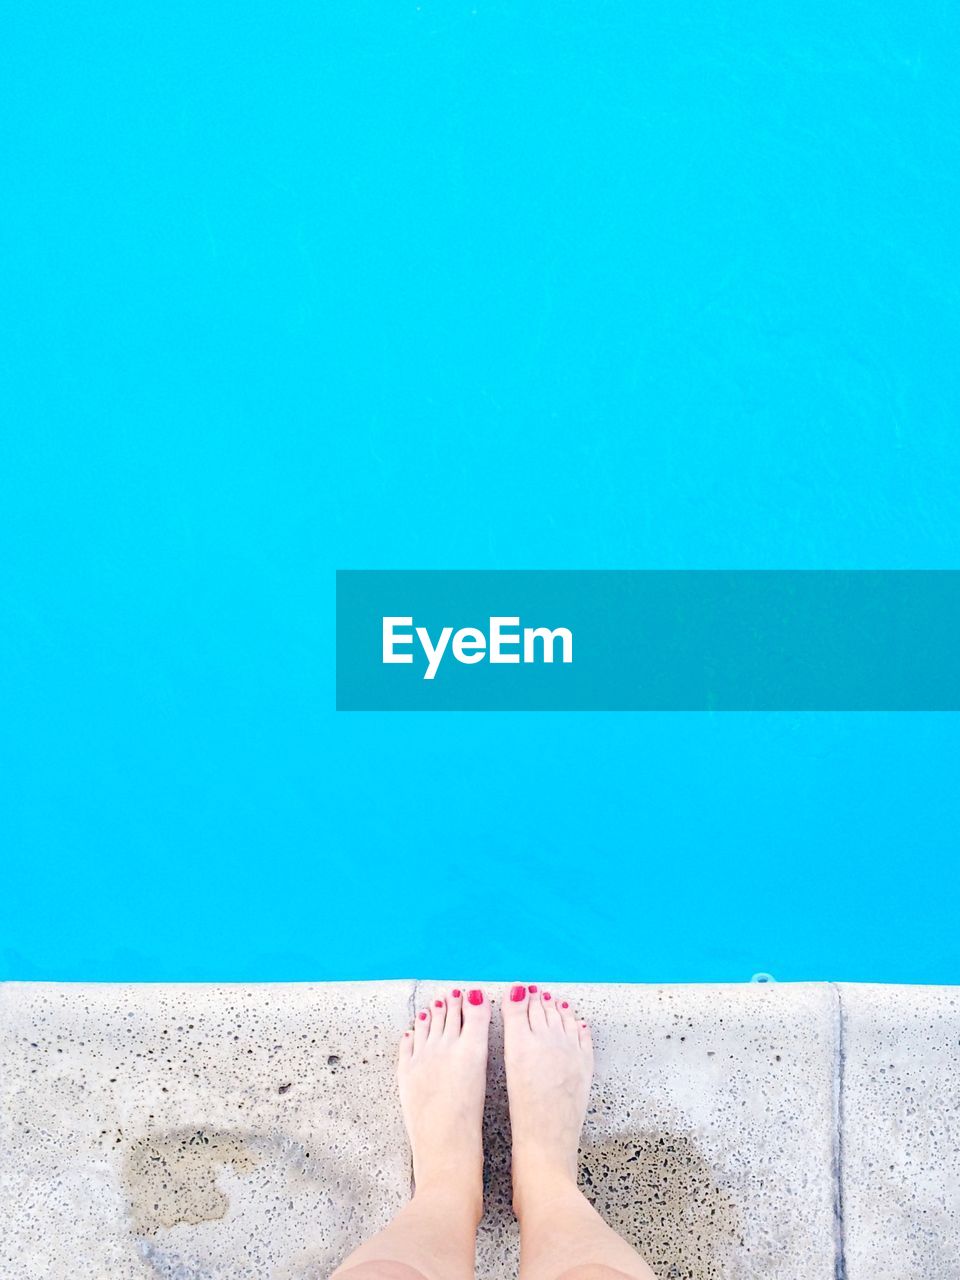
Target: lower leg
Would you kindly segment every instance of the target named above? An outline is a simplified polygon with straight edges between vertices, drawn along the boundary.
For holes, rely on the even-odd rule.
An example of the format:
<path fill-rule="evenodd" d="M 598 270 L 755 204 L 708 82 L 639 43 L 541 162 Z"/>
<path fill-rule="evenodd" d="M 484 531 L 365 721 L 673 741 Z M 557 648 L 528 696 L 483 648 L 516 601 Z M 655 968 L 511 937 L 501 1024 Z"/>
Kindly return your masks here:
<path fill-rule="evenodd" d="M 520 1275 L 522 1280 L 614 1280 L 614 1275 L 631 1280 L 655 1280 L 654 1274 L 642 1257 L 604 1222 L 577 1187 L 577 1156 L 592 1071 L 592 1045 L 588 1026 L 576 1018 L 568 1003 L 533 989 L 514 986 L 504 999 L 505 1057 L 513 1139 L 514 1208 L 520 1223 L 521 1243 Z"/>
<path fill-rule="evenodd" d="M 543 1186 L 541 1190 L 524 1194 L 517 1209 L 521 1234 L 520 1280 L 612 1280 L 616 1277 L 625 1277 L 629 1280 L 655 1280 L 654 1274 L 642 1257 L 607 1225 L 587 1201 L 574 1182 Z"/>
<path fill-rule="evenodd" d="M 475 1238 L 479 1217 L 457 1191 L 448 1192 L 416 1191 L 413 1198 L 382 1231 L 361 1245 L 333 1272 L 336 1280 L 349 1275 L 351 1280 L 472 1280 L 474 1272 Z"/>
<path fill-rule="evenodd" d="M 478 989 L 465 994 L 456 988 L 418 1013 L 414 1026 L 401 1040 L 398 1072 L 401 1102 L 412 1149 L 415 1189 L 413 1198 L 381 1232 L 361 1245 L 343 1261 L 333 1275 L 340 1280 L 396 1280 L 473 1280 L 476 1232 L 482 1212 L 482 1122 L 490 1009 L 489 1002 Z"/>

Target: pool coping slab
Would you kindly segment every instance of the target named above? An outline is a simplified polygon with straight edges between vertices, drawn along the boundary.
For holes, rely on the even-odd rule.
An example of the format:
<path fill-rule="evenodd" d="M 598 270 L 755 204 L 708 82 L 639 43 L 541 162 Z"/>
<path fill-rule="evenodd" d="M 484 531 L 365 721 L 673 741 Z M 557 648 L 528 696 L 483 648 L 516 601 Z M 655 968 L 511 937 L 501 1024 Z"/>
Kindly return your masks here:
<path fill-rule="evenodd" d="M 595 1048 L 595 1074 L 580 1153 L 581 1187 L 603 1217 L 641 1251 L 660 1277 L 693 1275 L 699 1280 L 835 1280 L 837 1252 L 835 1071 L 838 1027 L 836 992 L 829 984 L 630 985 L 553 983 L 538 974 L 540 988 L 565 997 L 590 1024 Z M 500 1280 L 516 1274 L 519 1238 L 510 1207 L 509 1138 L 500 1018 L 494 1018 L 485 1120 L 486 1212 L 478 1243 L 479 1273 Z M 416 1002 L 419 1008 L 452 985 L 449 981 L 419 981 Z M 498 1003 L 505 995 L 505 984 L 457 983 L 484 986 Z"/>
<path fill-rule="evenodd" d="M 245 984 L 0 984 L 0 1047 L 3 1059 L 0 1178 L 8 1213 L 0 1229 L 4 1280 L 72 1279 L 78 1257 L 98 1280 L 182 1277 L 192 1280 L 303 1280 L 326 1274 L 359 1241 L 383 1224 L 410 1193 L 410 1165 L 394 1084 L 396 1037 L 438 983 L 404 979 L 378 982 Z M 584 1191 L 617 1229 L 647 1251 L 660 1277 L 691 1274 L 697 1280 L 875 1280 L 879 1258 L 901 1280 L 944 1280 L 946 1261 L 960 1252 L 960 988 L 770 983 L 711 985 L 557 984 L 592 1022 L 597 1072 L 580 1156 Z M 516 1232 L 509 1204 L 508 1139 L 499 1018 L 494 1018 L 485 1125 L 487 1209 L 477 1248 L 483 1274 L 498 1280 L 515 1272 Z M 485 984 L 499 1000 L 504 983 Z"/>
<path fill-rule="evenodd" d="M 960 987 L 933 987 L 839 984 L 842 1014 L 841 1071 L 841 1191 L 843 1210 L 845 1280 L 871 1280 L 886 1273 L 900 1280 L 942 1280 L 960 1273 Z"/>

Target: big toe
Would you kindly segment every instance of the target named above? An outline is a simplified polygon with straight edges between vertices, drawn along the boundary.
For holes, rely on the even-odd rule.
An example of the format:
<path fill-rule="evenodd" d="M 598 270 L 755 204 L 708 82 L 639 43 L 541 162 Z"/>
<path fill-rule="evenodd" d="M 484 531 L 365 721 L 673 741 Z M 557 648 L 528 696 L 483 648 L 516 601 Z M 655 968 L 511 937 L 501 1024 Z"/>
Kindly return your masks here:
<path fill-rule="evenodd" d="M 505 1033 L 508 1035 L 522 1027 L 529 1030 L 529 1014 L 530 1000 L 536 997 L 531 995 L 528 986 L 518 983 L 513 983 L 505 990 L 502 1001 L 502 1005 Z"/>
<path fill-rule="evenodd" d="M 488 1033 L 491 1014 L 490 1002 L 487 994 L 482 988 L 473 987 L 466 990 L 462 1005 L 463 1027 L 462 1035 L 485 1039 Z"/>

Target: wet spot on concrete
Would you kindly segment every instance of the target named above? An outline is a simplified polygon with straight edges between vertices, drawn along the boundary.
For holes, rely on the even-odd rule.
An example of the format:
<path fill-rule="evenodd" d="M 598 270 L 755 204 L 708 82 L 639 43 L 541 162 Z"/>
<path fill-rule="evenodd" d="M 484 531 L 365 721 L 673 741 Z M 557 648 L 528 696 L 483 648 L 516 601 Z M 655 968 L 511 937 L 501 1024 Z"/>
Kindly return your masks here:
<path fill-rule="evenodd" d="M 660 1280 L 719 1280 L 734 1273 L 735 1259 L 747 1252 L 737 1208 L 692 1134 L 679 1129 L 677 1116 L 669 1116 L 667 1127 L 598 1134 L 589 1117 L 579 1158 L 581 1189 L 607 1223 L 644 1257 Z M 485 1111 L 485 1218 L 480 1231 L 480 1255 L 490 1273 L 503 1275 L 516 1267 L 517 1230 L 511 1204 L 510 1125 L 502 1068 L 494 1059 Z M 609 1118 L 617 1108 L 595 1092 L 590 1103 L 594 1116 Z"/>
<path fill-rule="evenodd" d="M 250 1135 L 237 1131 L 183 1129 L 134 1139 L 125 1153 L 123 1175 L 137 1232 L 148 1235 L 160 1228 L 221 1220 L 225 1215 L 230 1203 L 215 1182 L 224 1165 L 241 1175 L 256 1168 L 257 1158 L 249 1147 Z"/>
<path fill-rule="evenodd" d="M 737 1210 L 691 1134 L 653 1129 L 646 1131 L 626 1133 L 581 1148 L 580 1179 L 584 1193 L 607 1223 L 644 1257 L 661 1280 L 719 1280 L 730 1273 L 731 1259 L 745 1248 Z"/>

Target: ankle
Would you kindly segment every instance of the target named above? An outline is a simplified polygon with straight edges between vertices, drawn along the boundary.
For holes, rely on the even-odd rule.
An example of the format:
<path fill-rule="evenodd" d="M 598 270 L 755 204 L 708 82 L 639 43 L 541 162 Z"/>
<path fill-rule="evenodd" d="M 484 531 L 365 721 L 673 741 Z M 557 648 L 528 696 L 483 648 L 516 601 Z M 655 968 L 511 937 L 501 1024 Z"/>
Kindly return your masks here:
<path fill-rule="evenodd" d="M 576 1161 L 564 1162 L 547 1161 L 515 1151 L 512 1163 L 513 1193 L 513 1209 L 518 1218 L 529 1218 L 533 1215 L 552 1214 L 557 1207 L 574 1199 L 579 1200 L 583 1198 L 577 1183 Z"/>
<path fill-rule="evenodd" d="M 476 1175 L 462 1175 L 449 1172 L 438 1178 L 415 1178 L 414 1192 L 411 1204 L 419 1208 L 442 1214 L 447 1221 L 463 1223 L 475 1230 L 481 1220 L 483 1212 L 482 1176 Z"/>

